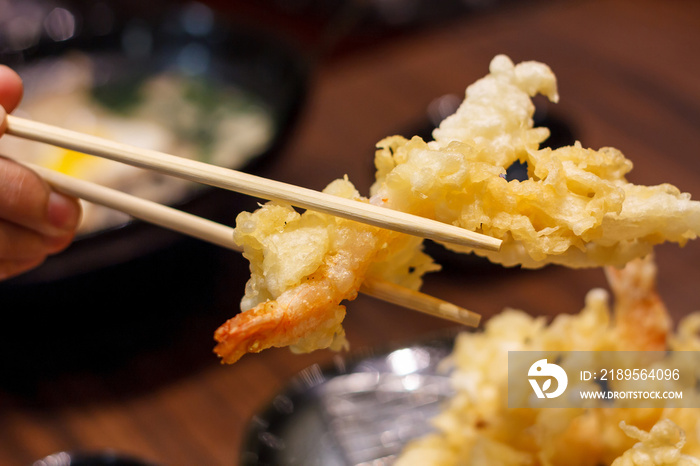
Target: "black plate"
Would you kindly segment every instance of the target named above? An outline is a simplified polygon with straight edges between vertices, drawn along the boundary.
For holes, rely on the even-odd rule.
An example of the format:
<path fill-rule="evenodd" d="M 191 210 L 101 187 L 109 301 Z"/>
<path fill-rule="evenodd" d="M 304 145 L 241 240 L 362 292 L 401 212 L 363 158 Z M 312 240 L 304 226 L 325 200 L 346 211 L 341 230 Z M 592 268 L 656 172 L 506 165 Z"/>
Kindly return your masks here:
<path fill-rule="evenodd" d="M 141 459 L 111 451 L 99 452 L 82 452 L 62 451 L 50 455 L 34 463 L 35 466 L 158 466 L 155 464 Z"/>

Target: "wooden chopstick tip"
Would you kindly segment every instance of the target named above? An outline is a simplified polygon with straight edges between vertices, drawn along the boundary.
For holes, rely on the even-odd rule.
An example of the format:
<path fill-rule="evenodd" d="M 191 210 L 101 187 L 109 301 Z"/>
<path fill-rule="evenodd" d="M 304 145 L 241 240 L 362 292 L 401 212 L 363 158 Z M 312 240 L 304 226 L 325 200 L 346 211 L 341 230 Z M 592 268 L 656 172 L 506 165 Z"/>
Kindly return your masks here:
<path fill-rule="evenodd" d="M 458 323 L 466 326 L 475 327 L 479 325 L 481 318 L 479 314 L 449 302 L 413 289 L 406 288 L 389 281 L 375 277 L 364 281 L 360 289 L 363 293 L 378 299 L 442 319 Z"/>
<path fill-rule="evenodd" d="M 449 302 L 442 302 L 439 307 L 439 315 L 437 316 L 471 327 L 478 327 L 481 320 L 481 315 L 467 309 L 461 307 Z"/>
<path fill-rule="evenodd" d="M 482 237 L 484 242 L 480 243 L 480 247 L 494 252 L 500 252 L 503 242 L 501 239 L 495 238 L 484 234 L 480 234 Z"/>

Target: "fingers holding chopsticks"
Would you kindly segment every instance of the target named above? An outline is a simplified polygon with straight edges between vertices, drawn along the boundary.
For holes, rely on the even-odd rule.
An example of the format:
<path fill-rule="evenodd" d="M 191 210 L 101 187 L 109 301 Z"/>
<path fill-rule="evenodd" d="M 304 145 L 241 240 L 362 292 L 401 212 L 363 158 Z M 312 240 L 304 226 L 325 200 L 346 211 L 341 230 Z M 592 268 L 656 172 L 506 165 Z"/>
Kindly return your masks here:
<path fill-rule="evenodd" d="M 46 182 L 31 170 L 13 161 L 0 157 L 0 279 L 8 278 L 36 267 L 49 255 L 56 253 L 66 248 L 74 237 L 81 215 L 80 203 L 75 199 L 52 190 Z"/>
<path fill-rule="evenodd" d="M 81 214 L 80 205 L 76 199 L 52 190 L 48 184 L 33 171 L 11 160 L 0 157 L 0 280 L 20 274 L 41 264 L 47 256 L 65 249 L 73 239 Z M 20 101 L 23 93 L 22 81 L 17 74 L 8 67 L 0 65 L 0 135 L 4 134 L 6 126 L 6 112 L 14 110 Z"/>

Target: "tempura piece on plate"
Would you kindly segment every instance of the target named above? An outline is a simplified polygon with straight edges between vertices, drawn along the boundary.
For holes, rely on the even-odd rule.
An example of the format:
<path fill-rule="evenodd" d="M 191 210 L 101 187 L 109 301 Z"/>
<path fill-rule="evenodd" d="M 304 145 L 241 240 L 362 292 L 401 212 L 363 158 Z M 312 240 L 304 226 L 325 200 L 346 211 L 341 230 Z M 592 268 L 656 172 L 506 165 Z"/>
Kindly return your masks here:
<path fill-rule="evenodd" d="M 627 424 L 623 420 L 620 424 L 621 429 L 630 437 L 640 441 L 614 461 L 611 466 L 663 466 L 667 465 L 676 466 L 700 466 L 700 459 L 686 455 L 681 454 L 681 450 L 686 442 L 686 433 L 668 419 L 663 419 L 655 424 L 649 432 L 647 432 Z"/>
<path fill-rule="evenodd" d="M 682 465 L 697 464 L 687 456 L 700 457 L 699 408 L 627 408 L 609 407 L 604 403 L 587 408 L 508 408 L 508 351 L 632 351 L 687 350 L 700 343 L 700 336 L 695 332 L 700 314 L 694 314 L 680 322 L 677 335 L 671 333 L 668 315 L 655 289 L 656 268 L 652 257 L 630 262 L 624 269 L 612 275 L 613 307 L 609 303 L 609 292 L 603 289 L 590 290 L 581 313 L 559 315 L 550 323 L 521 311 L 508 309 L 488 321 L 483 332 L 460 334 L 450 359 L 455 394 L 433 422 L 437 431 L 409 444 L 395 466 L 518 465 L 542 466 L 657 465 Z M 636 319 L 643 314 L 650 316 L 644 320 Z"/>

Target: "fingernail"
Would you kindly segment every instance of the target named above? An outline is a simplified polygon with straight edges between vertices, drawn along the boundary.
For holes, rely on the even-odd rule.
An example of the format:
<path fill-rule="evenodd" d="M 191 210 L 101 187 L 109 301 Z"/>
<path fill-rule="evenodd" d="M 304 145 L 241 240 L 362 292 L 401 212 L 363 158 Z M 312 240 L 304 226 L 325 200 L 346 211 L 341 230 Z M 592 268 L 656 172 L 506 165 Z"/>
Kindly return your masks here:
<path fill-rule="evenodd" d="M 0 106 L 0 134 L 4 134 L 7 128 L 7 115 L 6 111 L 4 107 Z"/>
<path fill-rule="evenodd" d="M 64 231 L 69 231 L 76 228 L 80 217 L 80 210 L 75 200 L 57 192 L 51 192 L 49 197 L 47 217 L 50 224 L 59 230 Z"/>

